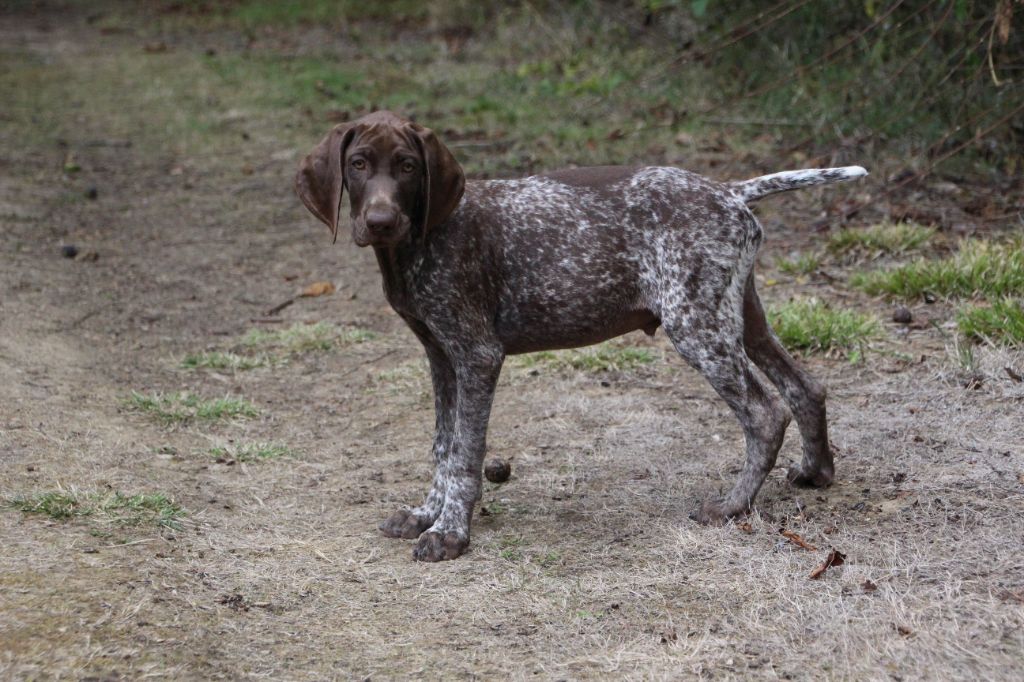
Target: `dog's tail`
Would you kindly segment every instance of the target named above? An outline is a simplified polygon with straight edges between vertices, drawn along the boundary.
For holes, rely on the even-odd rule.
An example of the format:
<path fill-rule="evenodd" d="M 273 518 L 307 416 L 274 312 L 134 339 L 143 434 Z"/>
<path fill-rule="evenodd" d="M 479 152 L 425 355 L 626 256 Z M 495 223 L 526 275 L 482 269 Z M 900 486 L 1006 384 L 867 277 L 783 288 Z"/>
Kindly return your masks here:
<path fill-rule="evenodd" d="M 811 186 L 853 180 L 867 175 L 867 171 L 861 166 L 849 166 L 848 167 L 786 171 L 763 176 L 748 180 L 728 183 L 744 202 L 749 203 L 771 194 Z"/>

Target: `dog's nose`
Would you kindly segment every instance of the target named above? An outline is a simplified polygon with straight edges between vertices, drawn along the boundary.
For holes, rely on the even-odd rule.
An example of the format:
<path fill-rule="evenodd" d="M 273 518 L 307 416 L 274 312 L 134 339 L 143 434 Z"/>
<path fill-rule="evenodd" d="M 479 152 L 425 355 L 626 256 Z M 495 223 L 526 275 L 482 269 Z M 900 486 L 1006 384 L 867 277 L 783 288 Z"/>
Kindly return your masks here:
<path fill-rule="evenodd" d="M 382 232 L 387 230 L 393 228 L 397 220 L 397 215 L 395 211 L 388 209 L 380 209 L 374 208 L 367 212 L 365 220 L 367 228 L 371 231 L 376 232 Z"/>

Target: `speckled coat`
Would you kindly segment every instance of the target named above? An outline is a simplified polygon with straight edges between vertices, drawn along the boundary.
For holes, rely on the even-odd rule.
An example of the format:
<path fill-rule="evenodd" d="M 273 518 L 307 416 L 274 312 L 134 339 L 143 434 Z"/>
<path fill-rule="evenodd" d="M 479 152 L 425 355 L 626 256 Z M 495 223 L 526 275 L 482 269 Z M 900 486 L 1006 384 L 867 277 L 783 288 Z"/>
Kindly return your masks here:
<path fill-rule="evenodd" d="M 433 449 L 437 472 L 423 505 L 399 510 L 380 526 L 385 535 L 419 539 L 413 556 L 432 561 L 457 557 L 468 545 L 473 506 L 479 497 L 486 431 L 493 395 L 505 355 L 588 345 L 641 328 L 651 335 L 661 325 L 679 354 L 711 383 L 743 425 L 747 446 L 746 462 L 734 489 L 723 499 L 706 501 L 693 516 L 702 523 L 720 522 L 747 510 L 775 461 L 792 409 L 804 439 L 804 458 L 789 480 L 799 484 L 827 485 L 833 478 L 822 387 L 795 364 L 770 331 L 755 290 L 752 269 L 764 233 L 746 203 L 775 192 L 863 176 L 860 167 L 786 172 L 738 183 L 720 183 L 680 169 L 665 167 L 601 167 L 566 170 L 523 179 L 465 182 L 455 160 L 431 132 L 384 111 L 334 130 L 304 162 L 297 177 L 298 192 L 312 212 L 333 228 L 342 186 L 351 192 L 353 230 L 357 242 L 375 247 L 387 299 L 423 343 L 431 366 L 437 418 Z M 782 395 L 782 400 L 752 368 L 758 366 Z M 436 207 L 449 204 L 451 209 L 439 216 Z"/>

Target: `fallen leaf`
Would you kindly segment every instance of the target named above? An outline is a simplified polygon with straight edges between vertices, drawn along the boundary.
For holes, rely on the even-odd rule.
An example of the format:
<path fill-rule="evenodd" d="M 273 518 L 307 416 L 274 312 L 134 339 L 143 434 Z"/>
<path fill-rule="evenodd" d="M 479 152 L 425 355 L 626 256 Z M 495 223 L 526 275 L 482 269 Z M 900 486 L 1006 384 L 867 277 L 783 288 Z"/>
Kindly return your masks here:
<path fill-rule="evenodd" d="M 785 529 L 780 530 L 781 535 L 789 540 L 794 544 L 804 549 L 812 551 L 817 551 L 816 547 L 808 543 L 796 533 Z"/>
<path fill-rule="evenodd" d="M 878 590 L 878 586 L 869 579 L 866 579 L 861 585 L 862 589 L 865 593 L 870 593 Z"/>
<path fill-rule="evenodd" d="M 753 533 L 752 525 L 748 522 L 744 522 L 737 525 L 737 528 L 746 533 Z"/>
<path fill-rule="evenodd" d="M 906 637 L 912 635 L 913 631 L 909 628 L 905 626 L 897 624 L 893 624 L 894 629 L 902 636 Z"/>
<path fill-rule="evenodd" d="M 830 567 L 842 565 L 845 561 L 846 556 L 842 553 L 832 548 L 823 562 L 811 572 L 809 579 L 819 579 Z"/>
<path fill-rule="evenodd" d="M 1014 381 L 1018 383 L 1024 382 L 1024 379 L 1013 367 L 1007 366 L 1004 369 L 1007 375 Z"/>
<path fill-rule="evenodd" d="M 312 283 L 305 288 L 300 295 L 302 297 L 317 297 L 334 293 L 335 289 L 334 285 L 330 282 L 324 281 Z"/>
<path fill-rule="evenodd" d="M 999 595 L 1002 599 L 1007 600 L 1014 600 L 1024 605 L 1024 589 L 1020 589 L 1015 591 L 1005 590 Z"/>

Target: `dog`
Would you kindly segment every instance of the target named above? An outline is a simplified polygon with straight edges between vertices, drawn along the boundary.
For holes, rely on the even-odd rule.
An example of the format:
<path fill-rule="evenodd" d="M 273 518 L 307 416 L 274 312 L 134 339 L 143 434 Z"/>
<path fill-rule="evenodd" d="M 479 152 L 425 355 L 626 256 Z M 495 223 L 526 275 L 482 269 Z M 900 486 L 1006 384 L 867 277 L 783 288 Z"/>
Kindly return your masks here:
<path fill-rule="evenodd" d="M 639 329 L 652 335 L 660 325 L 680 355 L 705 377 L 738 417 L 746 438 L 746 462 L 734 487 L 724 498 L 706 500 L 691 517 L 704 524 L 719 524 L 748 511 L 775 461 L 791 416 L 796 418 L 803 441 L 802 462 L 787 476 L 794 485 L 828 486 L 835 477 L 828 439 L 824 387 L 800 368 L 780 344 L 765 318 L 752 273 L 763 230 L 747 204 L 772 193 L 863 177 L 867 172 L 859 166 L 782 172 L 740 182 L 717 182 L 678 168 L 608 166 L 562 170 L 515 180 L 466 181 L 459 163 L 431 130 L 385 110 L 336 126 L 299 165 L 294 184 L 302 203 L 337 236 L 343 191 L 350 192 L 352 240 L 375 251 L 387 300 L 422 343 L 429 361 L 436 412 L 433 483 L 422 505 L 398 510 L 379 526 L 385 536 L 418 539 L 413 555 L 419 561 L 453 560 L 468 548 L 473 508 L 480 496 L 486 432 L 496 383 L 506 355 L 589 345 Z M 773 392 L 753 367 L 758 367 L 782 396 Z"/>

